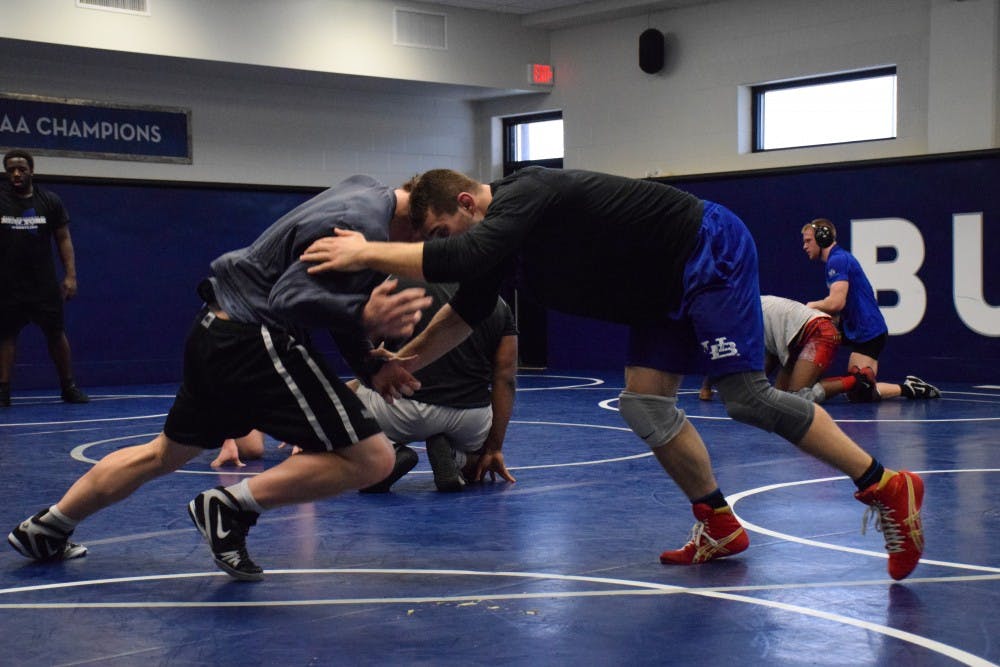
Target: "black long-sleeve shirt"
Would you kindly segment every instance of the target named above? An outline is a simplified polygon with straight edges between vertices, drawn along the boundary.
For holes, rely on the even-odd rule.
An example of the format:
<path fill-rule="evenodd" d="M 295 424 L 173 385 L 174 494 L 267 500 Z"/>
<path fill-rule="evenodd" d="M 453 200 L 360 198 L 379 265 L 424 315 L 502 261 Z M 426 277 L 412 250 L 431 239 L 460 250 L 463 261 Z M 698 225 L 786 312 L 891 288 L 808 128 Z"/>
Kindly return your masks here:
<path fill-rule="evenodd" d="M 662 321 L 680 307 L 684 266 L 696 243 L 703 212 L 703 202 L 695 196 L 665 184 L 579 170 L 561 170 L 530 166 L 490 185 L 493 196 L 484 219 L 464 234 L 426 242 L 423 253 L 424 277 L 433 282 L 461 282 L 461 286 L 450 305 L 472 327 L 491 313 L 505 272 L 519 253 L 525 286 L 544 305 L 568 313 L 612 322 L 640 324 Z"/>

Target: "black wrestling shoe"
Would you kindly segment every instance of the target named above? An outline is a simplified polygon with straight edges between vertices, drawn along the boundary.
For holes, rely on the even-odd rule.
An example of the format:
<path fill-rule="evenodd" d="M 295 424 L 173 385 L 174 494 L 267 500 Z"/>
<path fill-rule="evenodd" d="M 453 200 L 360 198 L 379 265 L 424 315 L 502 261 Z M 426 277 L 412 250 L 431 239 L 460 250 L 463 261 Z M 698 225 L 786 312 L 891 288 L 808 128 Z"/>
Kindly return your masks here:
<path fill-rule="evenodd" d="M 11 404 L 11 397 L 9 385 L 0 387 L 0 407 L 9 407 Z"/>
<path fill-rule="evenodd" d="M 46 509 L 25 520 L 15 527 L 7 537 L 9 544 L 22 555 L 33 560 L 46 562 L 67 560 L 82 557 L 87 554 L 87 547 L 68 541 L 73 531 L 65 531 L 50 523 L 43 522 L 42 517 L 49 511 Z"/>
<path fill-rule="evenodd" d="M 397 445 L 395 449 L 396 460 L 392 471 L 388 477 L 376 484 L 360 489 L 358 493 L 386 493 L 390 491 L 391 486 L 415 467 L 419 459 L 416 451 L 404 445 Z"/>
<path fill-rule="evenodd" d="M 877 381 L 871 368 L 867 367 L 860 369 L 856 366 L 852 366 L 849 373 L 855 378 L 856 382 L 854 388 L 847 393 L 848 401 L 854 403 L 878 402 L 882 399 L 877 387 Z"/>
<path fill-rule="evenodd" d="M 90 397 L 77 386 L 73 384 L 61 390 L 61 398 L 63 402 L 74 404 L 82 404 L 90 402 Z"/>
<path fill-rule="evenodd" d="M 263 579 L 263 571 L 248 555 L 245 544 L 249 528 L 256 524 L 259 513 L 243 510 L 236 499 L 221 486 L 201 493 L 188 504 L 188 513 L 195 525 L 208 542 L 217 566 L 231 576 L 237 579 L 247 581 L 258 581 Z"/>
<path fill-rule="evenodd" d="M 458 465 L 452 448 L 447 439 L 442 436 L 432 436 L 425 441 L 429 462 L 433 472 L 435 485 L 438 491 L 445 492 L 458 492 L 464 489 L 466 482 Z"/>
<path fill-rule="evenodd" d="M 910 399 L 936 399 L 941 397 L 941 393 L 939 389 L 916 376 L 908 375 L 905 380 L 901 385 L 904 396 Z"/>

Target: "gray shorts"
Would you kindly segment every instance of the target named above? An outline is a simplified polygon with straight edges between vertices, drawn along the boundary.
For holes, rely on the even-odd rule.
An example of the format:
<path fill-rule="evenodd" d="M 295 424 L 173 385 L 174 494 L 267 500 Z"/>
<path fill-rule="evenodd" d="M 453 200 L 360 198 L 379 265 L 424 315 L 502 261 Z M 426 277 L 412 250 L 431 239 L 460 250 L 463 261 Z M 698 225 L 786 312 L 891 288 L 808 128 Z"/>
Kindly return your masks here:
<path fill-rule="evenodd" d="M 358 390 L 358 396 L 374 417 L 388 438 L 394 443 L 401 444 L 425 440 L 431 436 L 444 435 L 454 450 L 466 452 L 474 452 L 481 448 L 492 424 L 492 406 L 476 408 L 455 408 L 430 404 L 404 398 L 396 400 L 389 405 L 378 393 L 361 384 Z"/>

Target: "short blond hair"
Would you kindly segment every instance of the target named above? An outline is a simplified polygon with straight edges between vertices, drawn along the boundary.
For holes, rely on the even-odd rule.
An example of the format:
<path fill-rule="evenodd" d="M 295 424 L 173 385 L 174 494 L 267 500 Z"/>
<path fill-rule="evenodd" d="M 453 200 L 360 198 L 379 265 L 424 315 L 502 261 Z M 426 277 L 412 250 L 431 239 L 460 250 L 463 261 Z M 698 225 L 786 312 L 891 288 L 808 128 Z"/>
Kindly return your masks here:
<path fill-rule="evenodd" d="M 834 241 L 837 237 L 836 227 L 830 220 L 823 218 L 819 218 L 811 221 L 812 222 L 807 223 L 801 228 L 800 233 L 804 233 L 808 228 L 815 232 L 817 228 L 828 228 L 832 233 Z"/>

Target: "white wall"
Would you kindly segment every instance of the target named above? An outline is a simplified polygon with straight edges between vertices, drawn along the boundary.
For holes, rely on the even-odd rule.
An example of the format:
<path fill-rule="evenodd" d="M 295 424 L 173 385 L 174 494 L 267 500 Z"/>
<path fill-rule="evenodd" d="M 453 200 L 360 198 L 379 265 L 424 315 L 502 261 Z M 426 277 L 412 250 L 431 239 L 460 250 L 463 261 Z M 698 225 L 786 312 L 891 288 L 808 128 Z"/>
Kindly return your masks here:
<path fill-rule="evenodd" d="M 29 5 L 11 0 L 0 0 L 0 92 L 79 98 L 116 103 L 191 108 L 194 163 L 181 165 L 40 156 L 39 172 L 53 174 L 287 185 L 327 185 L 359 171 L 394 184 L 430 167 L 448 165 L 479 176 L 470 97 L 527 90 L 527 63 L 548 59 L 548 35 L 546 30 L 522 27 L 519 17 L 405 1 L 369 0 L 302 0 L 275 2 L 260 0 L 151 0 L 151 15 L 142 16 L 78 8 L 72 0 L 33 0 Z M 397 7 L 446 14 L 447 50 L 394 46 L 393 13 Z"/>
<path fill-rule="evenodd" d="M 998 101 L 998 35 L 1000 31 L 1000 3 L 989 0 L 955 2 L 951 0 L 933 0 L 931 17 L 928 125 L 928 149 L 933 152 L 967 149 L 971 150 L 997 144 Z"/>
<path fill-rule="evenodd" d="M 73 0 L 0 0 L 0 37 L 98 49 L 333 73 L 517 90 L 527 87 L 526 64 L 548 57 L 548 38 L 545 30 L 523 27 L 518 16 L 439 6 L 404 0 L 150 0 L 150 16 L 143 16 L 75 7 Z M 398 9 L 445 14 L 447 50 L 394 45 L 394 12 Z"/>
<path fill-rule="evenodd" d="M 565 113 L 566 164 L 634 176 L 706 173 L 996 148 L 1000 131 L 999 0 L 729 0 L 552 30 L 521 28 L 517 17 L 407 2 L 315 0 L 276 3 L 259 0 L 153 0 L 153 17 L 128 17 L 74 8 L 71 0 L 35 0 L 27 12 L 23 3 L 0 1 L 0 91 L 192 108 L 194 163 L 188 166 L 45 157 L 39 171 L 57 174 L 321 186 L 360 170 L 392 183 L 432 166 L 451 166 L 486 180 L 499 172 L 498 116 L 559 108 Z M 756 154 L 749 152 L 749 86 L 756 83 L 893 64 L 899 71 L 899 137 L 894 140 Z M 450 50 L 430 51 L 391 46 L 387 17 L 396 5 L 447 12 Z M 637 67 L 637 35 L 649 26 L 666 32 L 669 46 L 667 69 L 652 76 Z M 556 67 L 556 85 L 550 93 L 523 94 L 526 63 L 546 60 Z"/>
<path fill-rule="evenodd" d="M 301 186 L 328 186 L 354 173 L 367 173 L 389 184 L 397 184 L 426 169 L 446 163 L 474 173 L 476 167 L 472 112 L 468 103 L 440 86 L 422 86 L 419 93 L 385 90 L 385 85 L 310 73 L 134 55 L 0 40 L 0 48 L 8 57 L 0 59 L 0 79 L 3 91 L 68 98 L 79 98 L 129 104 L 191 108 L 193 162 L 189 165 L 39 156 L 36 162 L 40 174 Z"/>
<path fill-rule="evenodd" d="M 546 98 L 526 97 L 487 101 L 477 104 L 479 144 L 489 145 L 497 116 L 557 108 L 564 111 L 566 165 L 634 176 L 692 174 L 997 148 L 998 15 L 997 0 L 874 0 L 727 0 L 715 3 L 556 31 L 552 36 L 552 60 L 556 69 L 556 87 Z M 746 88 L 757 83 L 895 64 L 898 69 L 898 139 L 763 153 L 750 153 L 749 97 Z M 638 35 L 649 26 L 662 30 L 668 37 L 667 67 L 654 76 L 640 71 L 637 60 Z"/>

